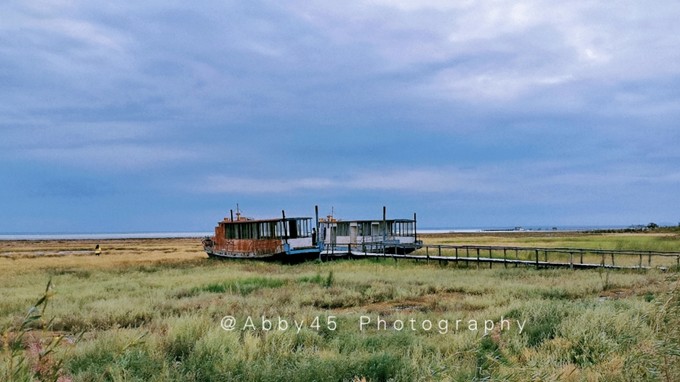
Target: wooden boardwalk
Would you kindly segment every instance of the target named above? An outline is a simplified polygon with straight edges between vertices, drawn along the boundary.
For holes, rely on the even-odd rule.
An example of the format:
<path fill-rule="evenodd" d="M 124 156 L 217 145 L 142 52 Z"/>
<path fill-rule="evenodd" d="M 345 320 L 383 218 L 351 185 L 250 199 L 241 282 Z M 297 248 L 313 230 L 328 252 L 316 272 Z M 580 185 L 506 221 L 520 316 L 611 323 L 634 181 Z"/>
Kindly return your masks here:
<path fill-rule="evenodd" d="M 354 258 L 391 258 L 395 260 L 404 259 L 420 261 L 436 261 L 440 263 L 447 263 L 451 262 L 481 265 L 489 264 L 490 268 L 495 264 L 505 266 L 529 266 L 539 268 L 554 268 L 587 269 L 601 268 L 606 269 L 650 269 L 654 268 L 665 270 L 675 267 L 680 270 L 680 252 L 668 252 L 625 250 L 614 250 L 579 248 L 556 248 L 534 247 L 460 245 L 425 245 L 421 248 L 406 254 L 408 247 L 397 248 L 396 253 L 386 253 L 383 247 L 374 245 L 370 248 L 361 248 L 361 246 L 347 246 L 330 248 L 321 254 L 322 258 L 327 258 L 348 256 Z"/>

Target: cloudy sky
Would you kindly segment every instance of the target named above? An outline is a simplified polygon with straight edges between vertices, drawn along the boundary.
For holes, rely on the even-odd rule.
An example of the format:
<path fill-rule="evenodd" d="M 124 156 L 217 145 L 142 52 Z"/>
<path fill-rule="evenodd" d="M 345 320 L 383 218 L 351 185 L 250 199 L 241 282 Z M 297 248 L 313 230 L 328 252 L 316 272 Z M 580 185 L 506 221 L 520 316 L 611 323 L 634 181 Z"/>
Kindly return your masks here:
<path fill-rule="evenodd" d="M 677 1 L 443 1 L 439 0 L 309 1 L 156 1 L 128 2 L 61 0 L 6 0 L 0 6 L 0 232 L 77 232 L 208 231 L 238 203 L 246 215 L 257 217 L 277 216 L 283 208 L 290 215 L 313 215 L 314 205 L 341 218 L 380 217 L 385 204 L 390 217 L 407 217 L 417 212 L 421 227 L 488 227 L 646 224 L 650 222 L 677 224 L 680 218 L 680 5 Z"/>

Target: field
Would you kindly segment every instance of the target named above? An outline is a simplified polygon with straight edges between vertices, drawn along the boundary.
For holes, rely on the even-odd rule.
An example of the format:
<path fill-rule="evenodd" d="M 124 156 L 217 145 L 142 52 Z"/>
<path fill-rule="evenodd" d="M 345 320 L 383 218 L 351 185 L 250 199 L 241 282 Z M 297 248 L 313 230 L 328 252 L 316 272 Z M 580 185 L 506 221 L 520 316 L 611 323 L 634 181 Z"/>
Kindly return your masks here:
<path fill-rule="evenodd" d="M 202 253 L 199 239 L 146 239 L 142 240 L 0 242 L 0 331 L 3 335 L 0 362 L 0 380 L 123 381 L 183 380 L 187 381 L 244 380 L 283 381 L 404 381 L 537 380 L 680 381 L 680 284 L 677 266 L 666 271 L 560 270 L 506 267 L 482 268 L 387 259 L 344 260 L 295 264 L 210 260 Z M 470 244 L 680 251 L 680 236 L 676 233 L 605 234 L 543 233 L 424 235 L 423 239 L 429 244 Z M 95 244 L 102 244 L 103 255 L 93 256 Z"/>

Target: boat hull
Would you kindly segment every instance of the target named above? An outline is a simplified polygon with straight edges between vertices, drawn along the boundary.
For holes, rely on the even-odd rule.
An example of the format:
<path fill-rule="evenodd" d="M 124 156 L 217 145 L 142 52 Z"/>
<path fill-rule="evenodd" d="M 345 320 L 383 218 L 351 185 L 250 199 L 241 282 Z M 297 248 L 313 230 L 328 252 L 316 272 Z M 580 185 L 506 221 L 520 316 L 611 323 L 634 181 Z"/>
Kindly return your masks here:
<path fill-rule="evenodd" d="M 318 248 L 310 248 L 305 250 L 298 250 L 293 253 L 280 252 L 265 254 L 249 254 L 220 251 L 215 251 L 211 249 L 205 249 L 206 254 L 212 259 L 229 260 L 247 259 L 248 260 L 275 261 L 294 261 L 314 259 L 319 258 L 320 252 Z"/>

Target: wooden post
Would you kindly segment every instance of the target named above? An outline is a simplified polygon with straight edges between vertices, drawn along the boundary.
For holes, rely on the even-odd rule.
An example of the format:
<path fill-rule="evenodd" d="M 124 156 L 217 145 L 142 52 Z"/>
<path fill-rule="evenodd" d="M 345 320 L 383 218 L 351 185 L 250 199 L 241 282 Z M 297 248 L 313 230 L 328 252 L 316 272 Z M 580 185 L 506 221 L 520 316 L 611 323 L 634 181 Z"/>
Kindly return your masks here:
<path fill-rule="evenodd" d="M 651 263 L 652 257 L 651 252 L 648 256 L 648 266 L 651 267 Z"/>
<path fill-rule="evenodd" d="M 505 248 L 504 247 L 503 251 L 504 267 L 507 268 L 507 251 L 506 253 L 507 249 Z"/>
<path fill-rule="evenodd" d="M 469 256 L 470 258 L 469 251 L 469 247 L 467 246 L 465 247 L 466 251 L 466 267 L 469 267 Z"/>
<path fill-rule="evenodd" d="M 615 257 L 613 251 L 611 254 L 612 266 L 615 266 Z"/>
<path fill-rule="evenodd" d="M 639 269 L 642 269 L 642 254 L 639 254 Z"/>
<path fill-rule="evenodd" d="M 580 263 L 583 264 L 583 250 L 581 250 L 580 253 Z"/>
<path fill-rule="evenodd" d="M 515 260 L 518 260 L 515 263 L 515 267 L 517 268 L 519 263 L 518 250 L 519 249 L 515 248 Z"/>
<path fill-rule="evenodd" d="M 601 267 L 602 266 L 604 269 L 605 265 L 605 253 L 602 253 Z"/>
<path fill-rule="evenodd" d="M 570 258 L 570 269 L 571 269 L 575 268 L 573 266 L 573 252 L 569 252 Z"/>
<path fill-rule="evenodd" d="M 429 246 L 426 246 L 426 261 L 429 265 L 429 259 L 430 261 L 429 254 Z"/>
<path fill-rule="evenodd" d="M 479 268 L 480 264 L 480 249 L 478 248 L 476 249 L 477 255 L 477 268 Z"/>
<path fill-rule="evenodd" d="M 539 269 L 539 252 L 537 248 L 535 251 L 535 259 L 536 269 Z"/>

